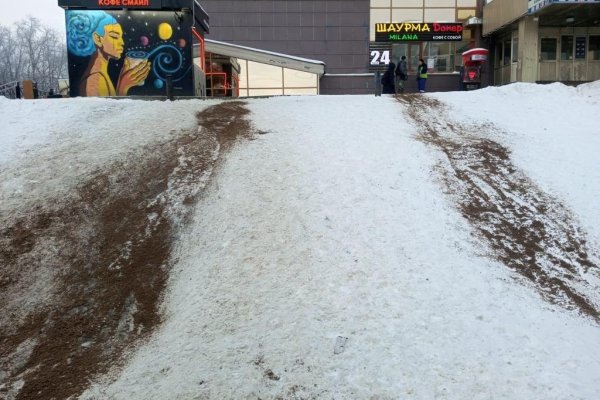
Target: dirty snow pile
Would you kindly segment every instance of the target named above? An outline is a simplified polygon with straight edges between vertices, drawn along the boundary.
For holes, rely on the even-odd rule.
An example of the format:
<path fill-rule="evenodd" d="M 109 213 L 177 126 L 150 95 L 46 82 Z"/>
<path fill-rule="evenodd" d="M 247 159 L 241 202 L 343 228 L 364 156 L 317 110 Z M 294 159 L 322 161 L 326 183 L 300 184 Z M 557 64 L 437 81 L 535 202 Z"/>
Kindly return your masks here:
<path fill-rule="evenodd" d="M 215 103 L 210 101 L 185 101 L 175 102 L 119 100 L 110 100 L 94 98 L 26 100 L 11 100 L 0 97 L 0 213 L 14 211 L 15 207 L 24 207 L 43 200 L 57 198 L 72 188 L 85 177 L 98 168 L 109 163 L 125 159 L 149 144 L 163 141 L 179 135 L 181 131 L 197 129 L 196 112 Z"/>
<path fill-rule="evenodd" d="M 153 336 L 133 352 L 124 368 L 97 380 L 81 398 L 144 399 L 600 399 L 600 327 L 593 321 L 543 301 L 539 294 L 493 258 L 445 194 L 434 171 L 443 154 L 415 139 L 418 129 L 408 121 L 402 104 L 391 97 L 357 96 L 309 96 L 246 100 L 253 126 L 263 134 L 235 146 L 220 167 L 196 207 L 192 225 L 177 245 L 176 262 L 162 308 L 166 321 Z M 469 92 L 425 94 L 446 103 L 455 119 L 497 125 L 493 139 L 512 150 L 513 162 L 535 182 L 566 205 L 588 235 L 590 249 L 600 250 L 600 179 L 599 82 L 580 86 L 518 84 Z M 42 108 L 0 99 L 0 159 L 1 191 L 32 190 L 32 175 L 65 180 L 77 170 L 122 155 L 119 144 L 132 151 L 151 135 L 189 126 L 202 102 L 165 103 L 78 99 Z M 43 154 L 46 148 L 81 147 L 81 159 L 60 161 L 50 173 L 37 170 L 34 155 Z M 5 166 L 24 165 L 29 175 L 6 177 Z M 96 127 L 93 135 L 79 135 L 78 123 Z M 39 125 L 26 125 L 33 118 Z"/>

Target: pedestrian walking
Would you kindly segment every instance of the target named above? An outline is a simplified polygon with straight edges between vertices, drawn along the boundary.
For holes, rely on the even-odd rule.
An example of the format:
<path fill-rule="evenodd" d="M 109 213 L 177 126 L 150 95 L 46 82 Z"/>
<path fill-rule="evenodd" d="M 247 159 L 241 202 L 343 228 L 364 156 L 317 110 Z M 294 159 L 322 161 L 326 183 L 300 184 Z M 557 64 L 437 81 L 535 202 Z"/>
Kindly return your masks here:
<path fill-rule="evenodd" d="M 428 71 L 427 65 L 423 59 L 419 59 L 420 63 L 417 69 L 417 78 L 418 88 L 420 93 L 424 93 L 428 76 L 427 69 Z"/>
<path fill-rule="evenodd" d="M 15 89 L 15 95 L 16 99 L 20 99 L 21 97 L 21 90 L 19 82 L 17 82 Z"/>
<path fill-rule="evenodd" d="M 395 79 L 396 77 L 395 86 L 396 94 L 404 93 L 404 82 L 408 80 L 408 70 L 407 66 L 406 57 L 402 56 L 396 68 L 395 73 Z"/>

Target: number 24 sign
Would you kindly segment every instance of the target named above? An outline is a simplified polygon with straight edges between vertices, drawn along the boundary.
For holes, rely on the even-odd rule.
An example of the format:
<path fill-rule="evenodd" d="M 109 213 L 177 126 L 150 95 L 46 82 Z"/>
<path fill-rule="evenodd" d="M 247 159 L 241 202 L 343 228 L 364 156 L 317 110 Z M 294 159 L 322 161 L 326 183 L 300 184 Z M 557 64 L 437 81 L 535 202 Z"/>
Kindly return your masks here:
<path fill-rule="evenodd" d="M 391 43 L 381 43 L 371 42 L 369 46 L 369 55 L 370 53 L 369 62 L 369 68 L 370 72 L 378 71 L 385 71 L 390 63 L 391 59 Z"/>
<path fill-rule="evenodd" d="M 390 62 L 390 51 L 388 50 L 381 51 L 377 50 L 372 50 L 371 53 L 371 60 L 370 64 L 374 66 L 377 65 L 388 65 Z"/>

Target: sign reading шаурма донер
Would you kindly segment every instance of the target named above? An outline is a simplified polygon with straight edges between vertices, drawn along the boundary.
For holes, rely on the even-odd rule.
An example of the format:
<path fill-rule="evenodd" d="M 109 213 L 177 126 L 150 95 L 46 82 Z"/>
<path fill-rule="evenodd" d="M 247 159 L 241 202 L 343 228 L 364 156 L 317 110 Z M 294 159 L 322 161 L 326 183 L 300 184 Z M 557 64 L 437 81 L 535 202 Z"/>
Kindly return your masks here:
<path fill-rule="evenodd" d="M 162 0 L 59 0 L 59 6 L 64 7 L 69 7 L 87 9 L 120 9 L 124 8 L 133 9 L 149 9 L 160 10 L 162 7 Z"/>
<path fill-rule="evenodd" d="M 376 42 L 392 42 L 423 41 L 462 41 L 462 33 L 464 29 L 462 23 L 429 23 L 404 22 L 400 23 L 375 23 L 375 36 Z"/>

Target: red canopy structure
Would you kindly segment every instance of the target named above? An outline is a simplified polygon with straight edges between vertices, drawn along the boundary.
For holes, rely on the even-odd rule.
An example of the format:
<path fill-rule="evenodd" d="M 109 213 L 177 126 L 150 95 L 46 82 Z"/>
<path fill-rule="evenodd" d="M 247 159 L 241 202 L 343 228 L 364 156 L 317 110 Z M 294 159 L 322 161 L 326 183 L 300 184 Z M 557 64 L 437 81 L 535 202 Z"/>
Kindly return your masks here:
<path fill-rule="evenodd" d="M 463 68 L 461 72 L 463 88 L 466 90 L 477 89 L 481 87 L 481 66 L 487 61 L 489 52 L 487 49 L 481 48 L 473 48 L 462 53 L 463 64 Z"/>

